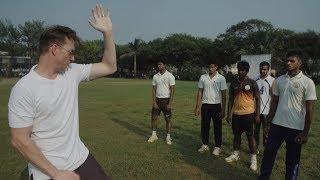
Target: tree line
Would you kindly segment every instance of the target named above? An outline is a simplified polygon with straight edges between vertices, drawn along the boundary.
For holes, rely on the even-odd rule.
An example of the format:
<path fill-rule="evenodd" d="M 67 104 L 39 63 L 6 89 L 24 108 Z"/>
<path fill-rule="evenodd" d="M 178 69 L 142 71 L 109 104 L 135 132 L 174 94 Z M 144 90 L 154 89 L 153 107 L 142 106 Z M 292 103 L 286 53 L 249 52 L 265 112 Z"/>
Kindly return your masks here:
<path fill-rule="evenodd" d="M 179 78 L 185 80 L 197 80 L 203 68 L 210 62 L 215 62 L 221 67 L 235 63 L 240 60 L 240 55 L 254 54 L 272 54 L 272 66 L 280 75 L 284 68 L 284 58 L 287 50 L 294 49 L 303 51 L 305 57 L 304 72 L 318 82 L 320 66 L 318 62 L 320 59 L 320 33 L 310 30 L 303 32 L 296 32 L 288 29 L 278 28 L 274 27 L 271 23 L 256 19 L 249 20 L 240 22 L 227 28 L 225 32 L 213 39 L 206 37 L 195 37 L 189 34 L 179 33 L 171 34 L 164 38 L 157 38 L 148 42 L 141 39 L 136 39 L 132 42 L 126 44 L 116 45 L 118 64 L 119 64 L 117 76 L 134 77 L 140 77 L 151 76 L 154 71 L 154 65 L 160 59 L 165 61 L 169 67 L 175 69 Z M 34 20 L 15 26 L 8 20 L 0 19 L 0 50 L 16 56 L 29 56 L 36 60 L 38 56 L 38 44 L 39 36 L 47 26 L 43 21 Z M 76 52 L 76 61 L 79 63 L 88 63 L 99 62 L 103 49 L 103 40 L 82 41 Z"/>

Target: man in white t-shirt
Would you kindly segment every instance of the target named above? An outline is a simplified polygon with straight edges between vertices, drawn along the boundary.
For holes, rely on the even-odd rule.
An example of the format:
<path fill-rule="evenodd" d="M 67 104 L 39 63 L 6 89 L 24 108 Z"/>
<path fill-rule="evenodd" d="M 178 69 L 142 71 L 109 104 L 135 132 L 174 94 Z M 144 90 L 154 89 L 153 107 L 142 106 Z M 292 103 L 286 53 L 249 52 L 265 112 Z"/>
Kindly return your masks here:
<path fill-rule="evenodd" d="M 214 126 L 215 145 L 212 153 L 217 156 L 221 155 L 220 154 L 222 141 L 222 120 L 225 115 L 226 97 L 226 93 L 227 87 L 225 78 L 216 71 L 218 67 L 216 63 L 211 63 L 208 68 L 209 72 L 206 74 L 201 75 L 200 79 L 198 83 L 198 90 L 196 102 L 196 106 L 194 112 L 195 116 L 199 116 L 200 112 L 200 106 L 201 108 L 201 132 L 202 146 L 198 150 L 198 152 L 203 153 L 209 151 L 209 134 L 211 118 L 213 120 Z"/>
<path fill-rule="evenodd" d="M 152 134 L 148 140 L 149 144 L 155 142 L 158 138 L 156 133 L 157 123 L 158 118 L 162 111 L 163 113 L 165 118 L 166 124 L 166 129 L 167 133 L 166 142 L 169 145 L 173 144 L 172 143 L 172 139 L 170 135 L 171 127 L 172 106 L 174 93 L 175 91 L 175 78 L 171 73 L 166 70 L 166 67 L 163 61 L 160 61 L 157 63 L 158 73 L 153 76 L 152 85 L 153 86 L 152 93 L 152 97 L 153 102 L 151 120 Z"/>
<path fill-rule="evenodd" d="M 279 148 L 284 141 L 286 144 L 286 170 L 285 179 L 297 179 L 298 175 L 302 143 L 303 144 L 307 142 L 311 122 L 314 118 L 314 104 L 317 99 L 315 85 L 313 81 L 302 73 L 300 69 L 302 62 L 302 53 L 299 51 L 289 51 L 286 56 L 287 60 L 287 74 L 280 76 L 275 81 L 272 90 L 273 93 L 270 112 L 267 117 L 267 121 L 273 118 L 265 148 L 261 166 L 261 172 L 259 178 L 261 180 L 269 179 L 271 174 L 273 165 Z"/>
<path fill-rule="evenodd" d="M 40 38 L 39 46 L 40 54 L 38 64 L 33 67 L 28 74 L 18 81 L 12 89 L 8 105 L 8 116 L 11 135 L 11 143 L 16 150 L 29 162 L 28 167 L 30 179 L 49 179 L 62 180 L 66 179 L 70 180 L 79 179 L 107 179 L 107 176 L 101 167 L 90 153 L 81 140 L 79 136 L 78 90 L 79 83 L 82 81 L 87 81 L 102 77 L 116 72 L 116 55 L 114 42 L 112 32 L 112 24 L 109 17 L 109 13 L 104 11 L 101 5 L 97 5 L 92 11 L 92 18 L 89 22 L 93 28 L 101 32 L 104 38 L 104 54 L 100 63 L 82 65 L 74 63 L 75 45 L 79 40 L 75 31 L 67 27 L 58 25 L 50 27 L 44 31 Z"/>
<path fill-rule="evenodd" d="M 268 62 L 264 61 L 260 63 L 260 75 L 256 78 L 255 79 L 257 83 L 259 89 L 260 95 L 260 122 L 255 124 L 255 137 L 257 149 L 257 153 L 258 151 L 260 139 L 260 127 L 262 123 L 263 133 L 263 145 L 265 145 L 267 137 L 267 130 L 270 124 L 266 122 L 266 116 L 268 115 L 270 107 L 271 97 L 271 88 L 274 81 L 273 77 L 269 75 L 270 65 Z"/>

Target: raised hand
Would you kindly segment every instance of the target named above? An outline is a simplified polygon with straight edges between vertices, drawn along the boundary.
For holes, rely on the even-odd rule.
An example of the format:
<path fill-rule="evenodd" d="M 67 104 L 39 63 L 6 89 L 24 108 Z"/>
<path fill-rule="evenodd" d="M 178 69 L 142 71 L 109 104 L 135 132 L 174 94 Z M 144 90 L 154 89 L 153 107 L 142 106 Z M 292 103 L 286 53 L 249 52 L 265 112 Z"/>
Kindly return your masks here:
<path fill-rule="evenodd" d="M 103 33 L 110 34 L 112 33 L 112 23 L 109 16 L 109 11 L 106 11 L 106 13 L 101 5 L 96 5 L 95 8 L 92 9 L 92 16 L 89 20 L 90 25 L 95 29 Z"/>

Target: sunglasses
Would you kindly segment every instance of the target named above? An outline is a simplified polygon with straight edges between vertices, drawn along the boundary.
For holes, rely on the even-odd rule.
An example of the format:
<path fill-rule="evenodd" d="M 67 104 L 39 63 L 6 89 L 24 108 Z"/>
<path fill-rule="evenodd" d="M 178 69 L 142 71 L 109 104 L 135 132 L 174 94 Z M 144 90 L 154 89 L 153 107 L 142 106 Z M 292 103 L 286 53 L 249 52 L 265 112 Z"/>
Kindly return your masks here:
<path fill-rule="evenodd" d="M 59 47 L 67 52 L 69 56 L 75 56 L 75 50 L 69 50 L 63 47 L 61 44 L 57 43 L 55 44 L 59 46 Z"/>

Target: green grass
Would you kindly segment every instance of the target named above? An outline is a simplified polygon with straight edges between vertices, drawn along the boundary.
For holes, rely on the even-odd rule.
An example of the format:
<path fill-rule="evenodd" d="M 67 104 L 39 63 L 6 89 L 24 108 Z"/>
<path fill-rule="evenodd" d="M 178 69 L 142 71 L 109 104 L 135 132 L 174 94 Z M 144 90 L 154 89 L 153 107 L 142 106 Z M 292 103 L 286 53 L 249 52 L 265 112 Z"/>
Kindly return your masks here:
<path fill-rule="evenodd" d="M 200 143 L 200 121 L 192 115 L 195 101 L 196 82 L 177 81 L 176 93 L 173 108 L 173 146 L 168 146 L 165 142 L 165 123 L 162 116 L 159 122 L 159 140 L 153 144 L 146 143 L 148 137 L 151 133 L 150 126 L 151 96 L 151 80 L 103 79 L 92 82 L 81 84 L 79 96 L 80 126 L 80 134 L 83 141 L 105 170 L 113 179 L 214 179 L 256 179 L 257 175 L 249 170 L 249 160 L 247 142 L 245 136 L 243 136 L 241 155 L 241 159 L 238 163 L 228 164 L 223 160 L 232 151 L 232 134 L 230 126 L 224 122 L 223 127 L 223 151 L 221 156 L 217 158 L 210 154 L 201 154 L 197 153 Z M 19 179 L 21 173 L 27 164 L 9 145 L 9 129 L 7 121 L 7 106 L 10 90 L 17 79 L 2 79 L 0 85 L 0 179 Z M 319 152 L 320 148 L 319 137 L 320 125 L 318 116 L 319 112 L 316 112 L 317 116 L 312 125 L 308 143 L 303 146 L 299 179 L 320 179 Z M 285 169 L 284 165 L 285 153 L 283 145 L 278 154 L 273 171 L 272 179 L 284 179 Z M 212 127 L 211 129 L 210 144 L 213 145 Z M 263 155 L 259 155 L 259 164 Z M 319 95 L 320 87 L 316 87 Z M 316 109 L 320 107 L 317 101 Z"/>

